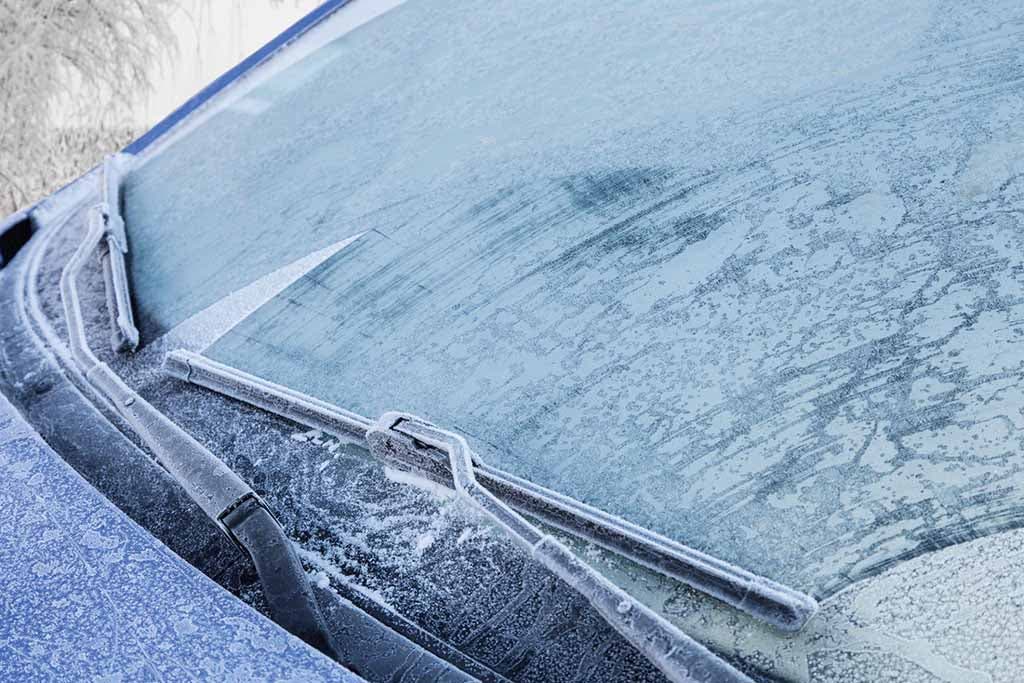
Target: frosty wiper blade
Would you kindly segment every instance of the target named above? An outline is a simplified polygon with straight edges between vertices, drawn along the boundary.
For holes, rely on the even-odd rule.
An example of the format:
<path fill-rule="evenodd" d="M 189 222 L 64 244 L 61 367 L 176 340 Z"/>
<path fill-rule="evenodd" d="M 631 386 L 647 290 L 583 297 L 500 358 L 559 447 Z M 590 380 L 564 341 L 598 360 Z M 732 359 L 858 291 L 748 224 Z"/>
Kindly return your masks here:
<path fill-rule="evenodd" d="M 126 231 L 121 209 L 122 198 L 121 189 L 123 178 L 130 167 L 133 157 L 125 153 L 107 156 L 101 168 L 100 179 L 102 200 L 100 206 L 105 227 L 105 238 L 101 245 L 100 260 L 106 292 L 107 304 L 111 319 L 111 346 L 116 351 L 135 350 L 139 344 L 139 333 L 134 320 L 126 260 L 128 245 Z"/>
<path fill-rule="evenodd" d="M 475 476 L 494 495 L 520 512 L 539 519 L 556 528 L 617 553 L 664 575 L 682 582 L 779 629 L 790 632 L 799 630 L 817 610 L 817 602 L 810 596 L 642 528 L 609 514 L 488 465 L 475 456 L 473 465 Z M 364 438 L 375 422 L 367 418 L 188 351 L 178 350 L 168 354 L 164 369 L 173 376 L 279 415 L 303 425 L 336 435 L 344 434 Z M 451 488 L 453 478 L 448 459 L 436 453 L 434 458 L 421 457 L 398 465 Z"/>
<path fill-rule="evenodd" d="M 387 464 L 410 470 L 444 483 L 494 521 L 518 545 L 588 601 L 603 618 L 671 681 L 726 681 L 749 682 L 749 678 L 576 557 L 565 545 L 543 532 L 502 501 L 477 479 L 476 458 L 463 437 L 404 413 L 386 413 L 377 422 L 219 364 L 213 363 L 193 353 L 180 350 L 168 354 L 165 367 L 170 374 L 309 425 L 313 424 L 326 431 L 360 437 L 366 441 L 370 453 Z"/>

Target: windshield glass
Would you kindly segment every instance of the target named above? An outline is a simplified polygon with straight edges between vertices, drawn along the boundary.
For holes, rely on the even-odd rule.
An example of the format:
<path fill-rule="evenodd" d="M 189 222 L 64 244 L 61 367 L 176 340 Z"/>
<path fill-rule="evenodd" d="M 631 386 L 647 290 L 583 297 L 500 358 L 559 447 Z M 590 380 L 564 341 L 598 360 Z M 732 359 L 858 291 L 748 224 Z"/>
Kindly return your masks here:
<path fill-rule="evenodd" d="M 361 234 L 220 338 L 206 353 L 217 360 L 371 417 L 389 410 L 407 410 L 467 436 L 484 461 L 820 597 L 906 557 L 1020 523 L 1024 467 L 1019 455 L 1022 423 L 1024 139 L 1020 3 L 654 2 L 603 5 L 528 1 L 515 3 L 407 2 L 266 80 L 157 153 L 129 177 L 125 197 L 135 298 L 145 342 L 265 275 L 347 238 Z"/>

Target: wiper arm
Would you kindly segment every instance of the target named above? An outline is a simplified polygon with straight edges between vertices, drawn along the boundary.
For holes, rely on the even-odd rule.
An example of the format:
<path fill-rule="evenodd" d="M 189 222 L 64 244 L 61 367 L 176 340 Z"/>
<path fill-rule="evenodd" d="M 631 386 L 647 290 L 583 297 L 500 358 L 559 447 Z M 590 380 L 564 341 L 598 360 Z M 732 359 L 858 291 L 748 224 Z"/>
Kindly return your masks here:
<path fill-rule="evenodd" d="M 270 609 L 278 623 L 313 646 L 335 657 L 339 657 L 294 548 L 279 524 L 253 489 L 219 459 L 125 384 L 113 370 L 95 356 L 87 340 L 77 288 L 77 281 L 87 259 L 109 232 L 103 210 L 96 208 L 89 211 L 87 235 L 62 271 L 60 286 L 72 357 L 87 381 L 133 429 L 152 451 L 157 461 L 220 528 L 252 558 L 263 585 Z"/>
<path fill-rule="evenodd" d="M 370 428 L 366 437 L 372 453 L 386 461 L 422 459 L 425 446 L 446 452 L 453 484 L 457 494 L 488 516 L 534 559 L 587 599 L 602 617 L 672 681 L 746 681 L 750 679 L 642 603 L 635 599 L 573 554 L 564 544 L 544 533 L 496 497 L 477 480 L 473 454 L 463 436 L 436 427 L 414 416 L 400 413 L 386 413 Z"/>
<path fill-rule="evenodd" d="M 539 519 L 560 530 L 605 548 L 722 601 L 780 630 L 791 632 L 799 630 L 817 610 L 817 602 L 810 596 L 684 545 L 568 497 L 488 465 L 475 458 L 473 465 L 475 478 L 497 497 L 520 512 Z M 375 423 L 367 418 L 188 351 L 177 350 L 166 355 L 165 370 L 171 375 L 327 433 L 365 438 Z M 439 456 L 432 458 L 420 454 L 413 460 L 397 462 L 398 466 L 450 487 L 453 477 L 448 460 Z"/>

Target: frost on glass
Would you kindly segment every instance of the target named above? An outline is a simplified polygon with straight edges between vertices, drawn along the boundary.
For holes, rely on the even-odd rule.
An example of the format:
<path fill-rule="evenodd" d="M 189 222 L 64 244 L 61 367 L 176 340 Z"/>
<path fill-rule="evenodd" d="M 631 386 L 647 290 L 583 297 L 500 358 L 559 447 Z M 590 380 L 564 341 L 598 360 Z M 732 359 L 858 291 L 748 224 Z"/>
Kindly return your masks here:
<path fill-rule="evenodd" d="M 483 460 L 784 583 L 824 596 L 906 557 L 1021 523 L 1021 388 L 1023 167 L 1020 3 L 792 3 L 639 3 L 605 6 L 582 3 L 405 4 L 269 80 L 152 159 L 128 180 L 126 207 L 143 338 L 151 339 L 270 272 L 353 234 L 364 233 L 221 338 L 208 352 L 214 359 L 368 416 L 404 409 L 465 435 Z"/>

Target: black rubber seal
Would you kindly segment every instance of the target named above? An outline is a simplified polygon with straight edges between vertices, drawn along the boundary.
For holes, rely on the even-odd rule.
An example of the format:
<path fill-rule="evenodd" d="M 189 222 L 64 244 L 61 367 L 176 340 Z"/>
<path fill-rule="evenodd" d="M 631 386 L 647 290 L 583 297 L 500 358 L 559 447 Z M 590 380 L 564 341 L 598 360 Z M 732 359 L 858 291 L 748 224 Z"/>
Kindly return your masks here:
<path fill-rule="evenodd" d="M 32 221 L 27 212 L 20 212 L 0 223 L 0 268 L 5 267 L 28 241 L 34 232 Z"/>

